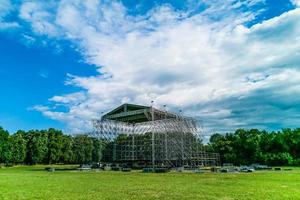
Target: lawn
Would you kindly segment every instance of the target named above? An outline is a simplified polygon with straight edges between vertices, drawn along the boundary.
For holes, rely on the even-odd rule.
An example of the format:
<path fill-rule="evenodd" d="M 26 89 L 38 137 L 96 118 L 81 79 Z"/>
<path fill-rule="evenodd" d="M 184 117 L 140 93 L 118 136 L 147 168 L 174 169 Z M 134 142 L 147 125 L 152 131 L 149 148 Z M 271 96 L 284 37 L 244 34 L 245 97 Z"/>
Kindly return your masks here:
<path fill-rule="evenodd" d="M 279 171 L 244 173 L 210 173 L 198 174 L 173 172 L 162 174 L 158 174 L 137 172 L 100 172 L 62 171 L 48 172 L 44 170 L 45 166 L 37 166 L 31 167 L 19 166 L 21 167 L 4 168 L 0 169 L 0 199 L 71 199 L 114 199 L 118 200 L 125 199 L 138 199 L 136 200 L 151 199 L 195 199 L 238 200 L 257 199 L 261 200 L 274 199 L 282 200 L 289 199 L 300 199 L 300 170 L 296 168 L 290 171 Z"/>

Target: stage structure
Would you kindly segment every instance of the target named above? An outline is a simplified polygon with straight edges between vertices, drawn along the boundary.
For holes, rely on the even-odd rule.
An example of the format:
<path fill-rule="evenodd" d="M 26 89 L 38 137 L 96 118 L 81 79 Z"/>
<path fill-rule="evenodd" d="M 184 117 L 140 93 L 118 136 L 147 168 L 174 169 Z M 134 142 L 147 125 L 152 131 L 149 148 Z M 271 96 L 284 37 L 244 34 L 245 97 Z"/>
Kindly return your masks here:
<path fill-rule="evenodd" d="M 152 107 L 129 104 L 124 104 L 106 114 L 100 119 L 93 120 L 94 131 L 93 136 L 103 140 L 106 145 L 104 152 L 103 161 L 106 162 L 129 166 L 152 167 L 166 167 L 170 168 L 175 167 L 186 167 L 215 166 L 219 165 L 220 159 L 219 154 L 205 151 L 202 142 L 201 130 L 197 120 L 177 114 L 164 111 Z"/>

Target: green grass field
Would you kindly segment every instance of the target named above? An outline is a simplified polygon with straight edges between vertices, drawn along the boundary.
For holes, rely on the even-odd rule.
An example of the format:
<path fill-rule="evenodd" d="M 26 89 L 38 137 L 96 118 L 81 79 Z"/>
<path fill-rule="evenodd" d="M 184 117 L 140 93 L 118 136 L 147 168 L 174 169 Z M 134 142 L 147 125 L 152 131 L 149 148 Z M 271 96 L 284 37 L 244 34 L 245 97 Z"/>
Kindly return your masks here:
<path fill-rule="evenodd" d="M 291 171 L 279 171 L 244 173 L 229 173 L 225 174 L 217 173 L 209 173 L 199 174 L 172 172 L 164 174 L 158 174 L 137 172 L 101 172 L 60 171 L 50 172 L 45 171 L 43 166 L 23 167 L 4 168 L 0 169 L 0 199 L 5 199 L 9 200 L 14 199 L 114 199 L 118 200 L 125 199 L 135 199 L 139 200 L 148 199 L 207 199 L 229 200 L 234 199 L 239 200 L 256 199 L 260 200 L 273 199 L 283 200 L 286 199 L 300 199 L 300 169 L 295 168 Z"/>

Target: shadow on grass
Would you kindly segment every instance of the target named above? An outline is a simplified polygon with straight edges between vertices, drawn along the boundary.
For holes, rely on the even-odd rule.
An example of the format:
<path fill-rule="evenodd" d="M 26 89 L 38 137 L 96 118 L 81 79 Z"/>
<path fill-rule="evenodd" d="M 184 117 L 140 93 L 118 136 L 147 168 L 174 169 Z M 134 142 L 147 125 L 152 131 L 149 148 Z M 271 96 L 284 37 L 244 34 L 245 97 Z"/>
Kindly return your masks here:
<path fill-rule="evenodd" d="M 35 167 L 26 169 L 26 171 L 49 171 L 53 170 L 58 171 L 73 171 L 78 169 L 78 166 L 73 166 L 75 167 Z"/>

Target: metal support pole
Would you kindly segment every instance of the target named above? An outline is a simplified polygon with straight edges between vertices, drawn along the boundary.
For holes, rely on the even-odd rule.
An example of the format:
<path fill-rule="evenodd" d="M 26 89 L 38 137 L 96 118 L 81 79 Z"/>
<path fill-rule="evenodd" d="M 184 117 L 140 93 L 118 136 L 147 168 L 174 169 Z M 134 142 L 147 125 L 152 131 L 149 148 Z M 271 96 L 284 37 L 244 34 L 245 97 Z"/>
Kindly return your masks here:
<path fill-rule="evenodd" d="M 165 163 L 164 163 L 165 165 L 168 161 L 168 137 L 167 139 L 168 135 L 168 132 L 165 126 Z M 166 105 L 164 105 L 165 119 L 167 119 L 167 116 Z"/>
<path fill-rule="evenodd" d="M 114 132 L 113 133 L 114 137 L 113 150 L 113 162 L 116 162 L 117 158 L 117 152 L 116 151 L 117 143 L 116 139 L 117 141 L 117 131 L 115 127 L 114 128 Z"/>
<path fill-rule="evenodd" d="M 116 145 L 117 147 L 116 141 L 114 141 L 113 148 L 113 162 L 116 162 Z"/>
<path fill-rule="evenodd" d="M 133 125 L 132 129 L 133 127 L 132 131 L 133 135 L 132 133 L 132 161 L 136 160 L 135 159 L 135 124 L 133 124 Z"/>
<path fill-rule="evenodd" d="M 167 136 L 167 131 L 165 134 L 165 162 L 169 161 L 168 160 L 168 144 L 167 141 L 168 143 Z"/>
<path fill-rule="evenodd" d="M 135 149 L 135 138 L 133 133 L 132 138 L 132 161 L 136 160 L 135 159 L 135 153 L 134 155 Z"/>
<path fill-rule="evenodd" d="M 200 142 L 198 140 L 200 139 L 196 138 L 196 145 L 195 143 L 196 147 L 196 167 L 199 167 L 199 147 L 200 143 L 199 145 Z"/>
<path fill-rule="evenodd" d="M 183 167 L 184 163 L 184 141 L 183 134 L 182 132 L 182 136 L 181 140 L 182 138 L 181 143 L 181 160 L 182 160 L 181 164 Z"/>
<path fill-rule="evenodd" d="M 155 166 L 155 137 L 154 139 L 155 135 L 153 130 L 152 133 L 152 167 L 154 172 Z M 152 121 L 154 121 L 154 110 L 152 106 L 151 107 L 151 113 Z"/>

